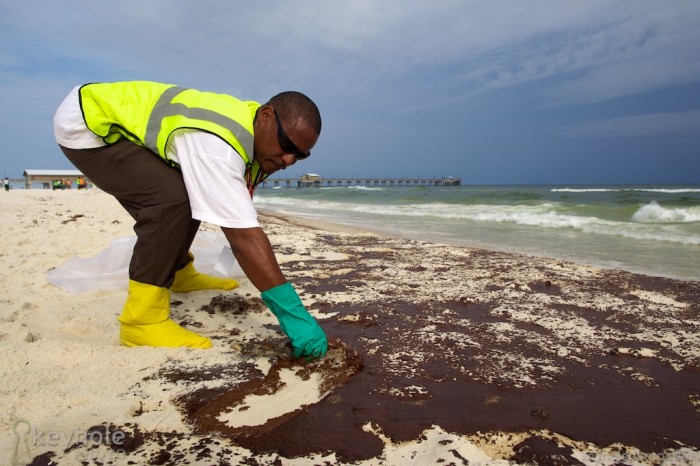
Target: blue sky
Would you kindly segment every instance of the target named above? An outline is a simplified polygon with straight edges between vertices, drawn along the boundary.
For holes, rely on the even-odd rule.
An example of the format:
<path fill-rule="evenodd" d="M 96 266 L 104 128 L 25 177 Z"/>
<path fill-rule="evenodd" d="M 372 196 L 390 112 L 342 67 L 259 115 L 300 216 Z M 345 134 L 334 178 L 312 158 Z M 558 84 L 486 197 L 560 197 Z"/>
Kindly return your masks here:
<path fill-rule="evenodd" d="M 73 86 L 87 82 L 141 79 L 162 81 L 263 102 L 279 91 L 291 89 L 306 93 L 319 104 L 324 121 L 323 132 L 311 158 L 283 172 L 282 177 L 311 172 L 329 176 L 460 176 L 466 184 L 700 183 L 700 1 L 499 1 L 416 0 L 331 2 L 321 0 L 252 2 L 213 1 L 90 1 L 0 0 L 0 90 L 2 150 L 0 156 L 1 175 L 20 178 L 24 169 L 72 168 L 54 144 L 51 121 L 56 107 Z"/>

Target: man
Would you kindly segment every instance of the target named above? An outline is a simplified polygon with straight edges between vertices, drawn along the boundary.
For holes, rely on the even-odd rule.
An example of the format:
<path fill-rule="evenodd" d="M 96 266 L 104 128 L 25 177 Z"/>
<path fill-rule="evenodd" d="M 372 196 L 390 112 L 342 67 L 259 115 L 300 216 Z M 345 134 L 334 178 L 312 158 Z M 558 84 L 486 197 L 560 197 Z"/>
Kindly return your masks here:
<path fill-rule="evenodd" d="M 309 98 L 299 92 L 283 92 L 264 105 L 251 101 L 241 101 L 229 95 L 204 92 L 156 82 L 135 81 L 89 84 L 73 89 L 60 106 L 54 118 L 56 140 L 67 158 L 98 187 L 114 196 L 135 220 L 136 243 L 130 264 L 128 296 L 120 317 L 120 340 L 126 346 L 179 346 L 209 348 L 211 340 L 181 327 L 170 318 L 169 290 L 184 292 L 206 289 L 230 290 L 238 286 L 237 281 L 199 274 L 194 268 L 189 249 L 202 220 L 221 227 L 238 262 L 291 341 L 295 357 L 322 357 L 328 348 L 325 333 L 305 308 L 296 292 L 281 271 L 267 236 L 260 227 L 252 201 L 254 187 L 271 174 L 308 157 L 320 134 L 321 120 L 317 107 Z"/>

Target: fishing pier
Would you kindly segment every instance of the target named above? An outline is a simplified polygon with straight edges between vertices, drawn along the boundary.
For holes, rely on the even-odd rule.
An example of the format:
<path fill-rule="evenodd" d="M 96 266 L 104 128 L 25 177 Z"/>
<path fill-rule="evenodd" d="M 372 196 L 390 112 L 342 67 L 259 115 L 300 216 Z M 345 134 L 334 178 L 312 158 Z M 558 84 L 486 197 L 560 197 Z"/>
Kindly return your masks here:
<path fill-rule="evenodd" d="M 320 187 L 430 187 L 461 186 L 461 178 L 450 177 L 430 178 L 361 178 L 349 177 L 323 178 L 319 175 L 313 174 L 306 174 L 295 180 L 293 179 L 281 179 L 265 180 L 262 184 L 262 188 L 271 187 L 275 188 L 280 187 L 290 188 L 295 187 L 301 188 Z"/>

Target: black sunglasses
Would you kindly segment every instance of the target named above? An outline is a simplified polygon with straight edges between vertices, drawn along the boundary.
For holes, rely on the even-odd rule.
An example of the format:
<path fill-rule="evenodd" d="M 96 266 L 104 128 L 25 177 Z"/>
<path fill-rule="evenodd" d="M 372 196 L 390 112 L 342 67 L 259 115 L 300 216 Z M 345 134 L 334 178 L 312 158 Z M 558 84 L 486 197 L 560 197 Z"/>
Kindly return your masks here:
<path fill-rule="evenodd" d="M 283 128 L 277 112 L 273 108 L 278 128 L 277 131 L 278 142 L 282 150 L 286 153 L 293 154 L 296 160 L 304 160 L 310 156 L 310 151 L 305 153 L 300 151 L 297 147 L 289 138 L 286 134 Z"/>

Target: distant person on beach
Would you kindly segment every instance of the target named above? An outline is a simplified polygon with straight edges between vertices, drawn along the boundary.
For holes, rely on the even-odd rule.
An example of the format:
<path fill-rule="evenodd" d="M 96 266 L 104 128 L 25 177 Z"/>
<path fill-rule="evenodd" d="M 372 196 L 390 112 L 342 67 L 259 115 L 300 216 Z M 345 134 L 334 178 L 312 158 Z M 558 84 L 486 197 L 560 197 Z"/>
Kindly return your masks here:
<path fill-rule="evenodd" d="M 5 191 L 9 191 L 11 187 L 9 178 L 7 177 L 5 177 L 3 181 L 4 186 L 5 190 Z"/>
<path fill-rule="evenodd" d="M 193 257 L 189 249 L 202 220 L 221 227 L 238 262 L 291 341 L 294 357 L 322 357 L 328 349 L 326 336 L 281 271 L 267 236 L 259 225 L 252 199 L 254 188 L 271 174 L 308 157 L 321 132 L 321 115 L 313 101 L 301 93 L 289 91 L 276 95 L 263 105 L 253 101 L 243 101 L 229 95 L 204 92 L 156 82 L 135 81 L 89 84 L 74 88 L 60 105 L 54 118 L 55 138 L 67 158 L 98 187 L 115 197 L 135 220 L 136 243 L 130 265 L 128 296 L 120 317 L 120 338 L 123 345 L 209 348 L 212 344 L 209 339 L 181 327 L 170 318 L 169 291 L 182 292 L 209 289 L 229 290 L 238 287 L 237 280 L 198 274 L 193 265 Z"/>

